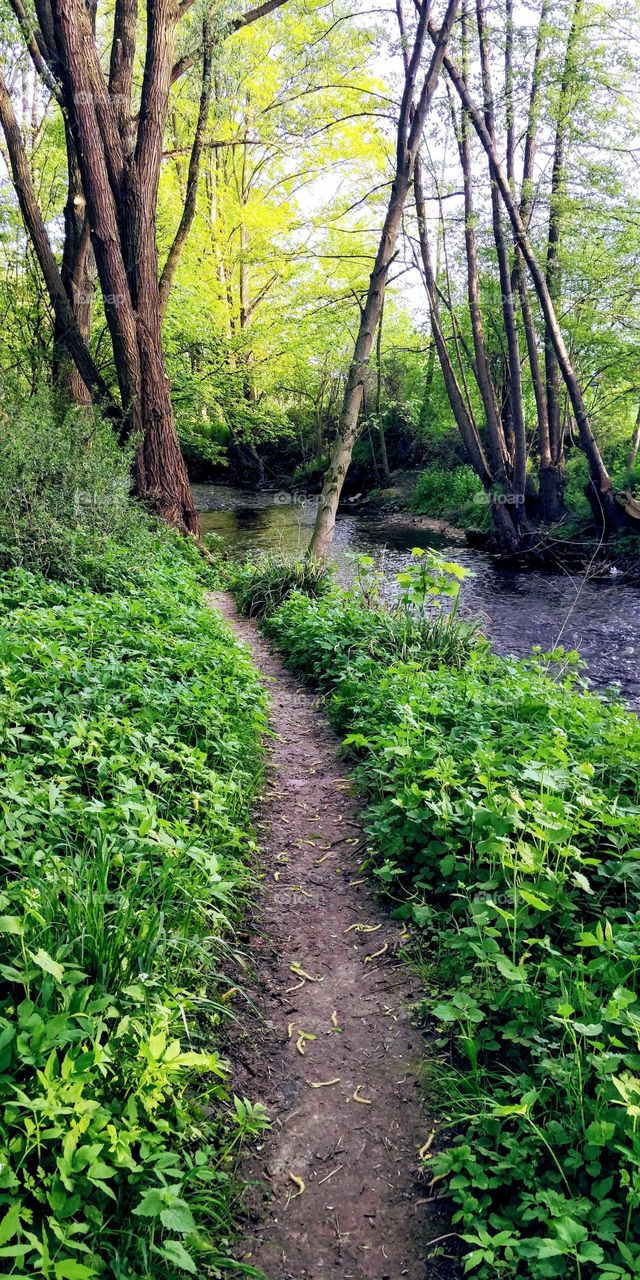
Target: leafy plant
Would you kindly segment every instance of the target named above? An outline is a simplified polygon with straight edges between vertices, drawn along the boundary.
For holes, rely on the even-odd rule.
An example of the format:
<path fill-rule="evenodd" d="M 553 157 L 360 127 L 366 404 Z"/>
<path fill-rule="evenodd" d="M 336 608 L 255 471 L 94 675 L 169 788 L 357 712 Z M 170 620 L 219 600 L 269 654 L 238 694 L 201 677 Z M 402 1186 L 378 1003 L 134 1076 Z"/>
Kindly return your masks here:
<path fill-rule="evenodd" d="M 519 661 L 497 657 L 485 643 L 466 636 L 457 648 L 450 615 L 442 610 L 423 627 L 421 608 L 444 568 L 419 562 L 403 586 L 409 598 L 401 612 L 368 607 L 357 594 L 334 591 L 318 600 L 293 593 L 264 625 L 293 668 L 326 696 L 330 719 L 342 734 L 367 804 L 368 864 L 399 919 L 413 926 L 419 953 L 427 956 L 423 1010 L 443 1055 L 438 1071 L 444 1120 L 454 1131 L 444 1151 L 425 1155 L 430 1179 L 445 1186 L 454 1204 L 453 1223 L 467 1247 L 465 1270 L 480 1276 L 576 1277 L 580 1280 L 628 1280 L 640 1272 L 640 1240 L 636 1224 L 640 1193 L 640 1002 L 638 998 L 640 854 L 640 725 L 619 703 L 592 694 L 581 681 L 578 655 L 558 651 Z M 403 613 L 408 624 L 407 643 L 399 643 Z"/>
<path fill-rule="evenodd" d="M 411 507 L 417 513 L 440 519 L 447 519 L 464 527 L 472 526 L 485 528 L 488 524 L 487 513 L 488 509 L 481 481 L 472 467 L 465 464 L 447 468 L 427 467 L 418 474 L 411 498 Z"/>
<path fill-rule="evenodd" d="M 216 1046 L 237 958 L 232 929 L 247 893 L 247 860 L 254 848 L 248 829 L 248 808 L 261 767 L 260 739 L 265 723 L 265 697 L 247 658 L 203 599 L 195 571 L 170 540 L 160 540 L 150 565 L 127 579 L 126 589 L 103 596 L 14 569 L 0 580 L 4 624 L 0 633 L 0 860 L 2 867 L 0 914 L 0 1251 L 4 1274 L 78 1280 L 219 1275 L 228 1255 L 235 1200 L 232 1153 L 239 1141 L 265 1127 L 261 1106 L 232 1098 L 228 1066 Z"/>

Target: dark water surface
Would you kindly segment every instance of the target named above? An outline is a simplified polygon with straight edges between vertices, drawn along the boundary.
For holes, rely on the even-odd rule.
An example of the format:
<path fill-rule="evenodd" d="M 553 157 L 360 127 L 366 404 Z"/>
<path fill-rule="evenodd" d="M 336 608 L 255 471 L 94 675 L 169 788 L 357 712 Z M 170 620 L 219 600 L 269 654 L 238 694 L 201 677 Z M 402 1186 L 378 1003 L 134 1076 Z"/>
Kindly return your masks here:
<path fill-rule="evenodd" d="M 640 710 L 640 588 L 611 580 L 588 581 L 566 574 L 508 567 L 481 551 L 469 548 L 466 543 L 421 530 L 410 531 L 354 514 L 339 515 L 332 553 L 340 580 L 349 581 L 354 575 L 352 556 L 361 552 L 373 557 L 393 592 L 394 577 L 408 562 L 412 546 L 434 547 L 471 570 L 474 575 L 463 582 L 461 599 L 466 612 L 480 615 L 486 632 L 499 652 L 525 656 L 535 644 L 546 650 L 558 643 L 569 649 L 578 649 L 587 665 L 589 677 L 598 688 L 618 684 L 627 703 Z M 203 530 L 218 533 L 234 556 L 257 550 L 276 550 L 302 553 L 306 549 L 315 517 L 314 501 L 292 502 L 289 494 L 255 493 L 218 485 L 193 486 Z"/>

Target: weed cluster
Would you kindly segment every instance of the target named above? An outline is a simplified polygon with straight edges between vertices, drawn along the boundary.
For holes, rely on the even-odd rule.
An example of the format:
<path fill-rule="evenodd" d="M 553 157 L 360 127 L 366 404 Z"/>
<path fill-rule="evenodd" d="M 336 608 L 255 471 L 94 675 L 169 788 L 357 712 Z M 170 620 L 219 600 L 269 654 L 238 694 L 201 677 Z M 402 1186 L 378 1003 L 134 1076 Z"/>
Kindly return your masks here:
<path fill-rule="evenodd" d="M 266 553 L 258 557 L 229 567 L 228 576 L 229 584 L 235 596 L 240 610 L 248 616 L 262 618 L 274 611 L 294 590 L 314 598 L 323 595 L 329 588 L 331 580 L 329 572 L 324 564 L 310 559 L 294 560 L 276 553 Z"/>

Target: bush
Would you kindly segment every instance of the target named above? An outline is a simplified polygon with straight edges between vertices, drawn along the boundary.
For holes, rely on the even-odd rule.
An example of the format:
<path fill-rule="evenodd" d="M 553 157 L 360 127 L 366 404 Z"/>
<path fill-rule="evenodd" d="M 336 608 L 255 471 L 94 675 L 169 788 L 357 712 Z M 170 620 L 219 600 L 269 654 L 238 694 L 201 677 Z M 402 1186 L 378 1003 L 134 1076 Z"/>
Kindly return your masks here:
<path fill-rule="evenodd" d="M 252 617 L 262 618 L 273 612 L 293 590 L 314 598 L 321 596 L 328 590 L 331 581 L 330 572 L 324 564 L 313 560 L 294 560 L 276 553 L 267 553 L 240 565 L 234 565 L 229 569 L 228 580 L 241 612 Z"/>
<path fill-rule="evenodd" d="M 487 510 L 482 483 L 474 470 L 465 464 L 446 471 L 431 467 L 419 472 L 411 500 L 411 507 L 415 512 L 435 518 L 450 520 L 465 528 L 470 525 L 483 527 L 487 522 Z"/>
<path fill-rule="evenodd" d="M 640 724 L 619 705 L 590 693 L 581 683 L 575 654 L 538 655 L 524 662 L 496 657 L 486 645 L 472 646 L 460 661 L 440 660 L 439 650 L 392 654 L 387 619 L 348 594 L 335 592 L 317 601 L 295 593 L 264 624 L 292 667 L 327 695 L 329 715 L 357 763 L 356 777 L 367 799 L 368 858 L 380 885 L 393 899 L 396 917 L 412 923 L 425 944 L 425 1009 L 441 1045 L 442 1121 L 456 1127 L 446 1150 L 425 1156 L 430 1178 L 443 1183 L 454 1204 L 454 1227 L 467 1245 L 466 1269 L 480 1276 L 579 1277 L 584 1280 L 631 1280 L 640 1265 L 637 1207 L 640 1200 L 640 1105 L 638 895 L 640 888 Z"/>
<path fill-rule="evenodd" d="M 144 562 L 154 543 L 154 527 L 144 511 L 130 499 L 132 454 L 120 450 L 111 425 L 87 411 L 70 410 L 63 414 L 45 399 L 24 403 L 0 402 L 0 471 L 4 480 L 0 497 L 0 567 L 20 566 L 51 577 L 103 587 L 120 581 L 119 564 Z"/>

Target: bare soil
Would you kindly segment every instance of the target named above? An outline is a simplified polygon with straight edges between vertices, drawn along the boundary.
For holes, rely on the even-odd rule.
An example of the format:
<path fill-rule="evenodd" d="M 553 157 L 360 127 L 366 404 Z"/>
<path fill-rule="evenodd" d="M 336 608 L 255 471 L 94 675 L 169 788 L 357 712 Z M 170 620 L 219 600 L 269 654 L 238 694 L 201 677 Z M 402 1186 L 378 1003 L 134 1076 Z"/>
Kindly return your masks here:
<path fill-rule="evenodd" d="M 359 869 L 364 843 L 345 766 L 337 759 L 338 742 L 310 693 L 303 689 L 248 620 L 238 618 L 231 597 L 218 594 L 211 599 L 251 651 L 271 693 L 273 737 L 266 791 L 256 816 L 262 852 L 262 882 L 248 940 L 254 969 L 248 993 L 255 1008 L 244 1011 L 231 1035 L 229 1054 L 236 1067 L 235 1091 L 265 1104 L 273 1122 L 272 1132 L 246 1158 L 243 1173 L 253 1185 L 239 1260 L 264 1271 L 270 1280 L 319 1280 L 328 1275 L 350 1280 L 433 1280 L 453 1274 L 446 1259 L 434 1258 L 435 1241 L 443 1237 L 451 1244 L 446 1202 L 440 1203 L 423 1174 L 418 1152 L 435 1130 L 417 1083 L 425 1044 L 406 1011 L 415 991 L 411 972 L 398 956 L 404 941 L 402 927 L 381 910 Z"/>

